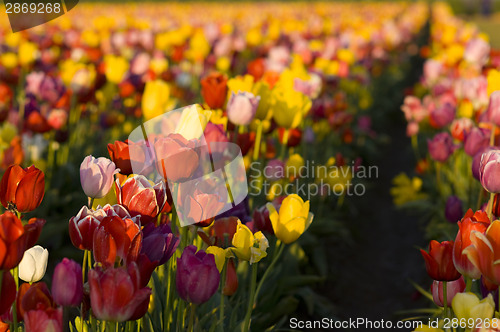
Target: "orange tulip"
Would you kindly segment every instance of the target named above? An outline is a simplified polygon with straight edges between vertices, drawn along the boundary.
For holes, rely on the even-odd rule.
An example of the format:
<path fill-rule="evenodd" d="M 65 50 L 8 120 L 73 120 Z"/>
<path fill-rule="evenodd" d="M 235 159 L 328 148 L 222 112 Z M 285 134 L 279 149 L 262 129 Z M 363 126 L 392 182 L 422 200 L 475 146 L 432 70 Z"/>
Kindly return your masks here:
<path fill-rule="evenodd" d="M 227 77 L 220 73 L 215 72 L 210 74 L 201 80 L 201 93 L 204 99 L 206 104 L 212 109 L 221 109 L 224 105 L 226 99 L 227 93 Z"/>
<path fill-rule="evenodd" d="M 34 210 L 39 206 L 44 196 L 45 182 L 44 173 L 40 170 L 33 166 L 31 166 L 25 169 L 18 165 L 11 165 L 4 174 L 0 183 L 0 201 L 5 208 L 11 209 L 13 208 L 20 212 L 28 212 Z"/>
<path fill-rule="evenodd" d="M 12 212 L 8 211 L 1 215 L 0 216 L 0 270 L 10 270 L 18 265 L 23 257 L 26 246 L 26 239 L 25 230 L 20 219 L 19 220 Z"/>
<path fill-rule="evenodd" d="M 464 249 L 463 253 L 466 254 L 469 259 L 475 267 L 477 267 L 483 276 L 496 285 L 500 285 L 500 264 L 497 263 L 500 258 L 500 241 L 498 240 L 500 237 L 500 221 L 496 220 L 490 225 L 484 234 L 477 231 L 472 231 L 470 237 L 471 243 L 473 244 Z"/>

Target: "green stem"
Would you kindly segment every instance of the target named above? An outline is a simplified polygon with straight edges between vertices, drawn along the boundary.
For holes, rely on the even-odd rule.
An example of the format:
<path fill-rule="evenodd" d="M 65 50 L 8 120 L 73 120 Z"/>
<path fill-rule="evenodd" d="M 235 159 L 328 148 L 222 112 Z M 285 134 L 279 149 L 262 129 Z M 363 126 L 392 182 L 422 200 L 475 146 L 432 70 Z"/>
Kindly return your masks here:
<path fill-rule="evenodd" d="M 441 164 L 440 162 L 436 162 L 435 164 L 436 178 L 437 187 L 439 196 L 441 196 L 442 192 L 441 187 Z"/>
<path fill-rule="evenodd" d="M 259 158 L 260 152 L 261 143 L 262 135 L 263 125 L 261 120 L 257 120 L 257 126 L 256 137 L 254 146 L 253 157 L 253 161 L 257 160 Z"/>
<path fill-rule="evenodd" d="M 226 258 L 224 264 L 222 271 L 221 286 L 220 285 L 221 291 L 220 308 L 219 323 L 219 327 L 220 331 L 224 331 L 224 302 L 225 300 L 224 289 L 226 281 L 227 273 L 227 267 L 228 261 Z"/>
<path fill-rule="evenodd" d="M 285 129 L 283 136 L 283 138 L 280 155 L 280 160 L 284 160 L 286 148 L 288 143 L 289 135 L 289 129 Z"/>
<path fill-rule="evenodd" d="M 496 124 L 493 124 L 493 125 L 490 136 L 490 146 L 494 146 L 495 136 L 496 128 Z"/>
<path fill-rule="evenodd" d="M 252 272 L 250 284 L 250 292 L 247 310 L 244 321 L 243 330 L 243 332 L 247 332 L 249 331 L 251 316 L 252 310 L 253 310 L 255 294 L 257 277 L 258 268 L 258 263 L 254 263 L 253 265 L 252 263 Z"/>
<path fill-rule="evenodd" d="M 84 250 L 82 266 L 82 283 L 85 284 L 85 276 L 87 261 L 87 250 Z M 83 305 L 83 300 L 80 307 L 81 321 L 81 331 L 83 332 L 84 324 Z"/>
<path fill-rule="evenodd" d="M 189 332 L 193 332 L 194 326 L 195 315 L 196 309 L 196 304 L 191 303 L 190 308 L 190 315 L 188 329 Z"/>
<path fill-rule="evenodd" d="M 94 202 L 94 198 L 88 197 L 88 208 L 91 209 L 92 209 L 93 204 Z"/>
<path fill-rule="evenodd" d="M 285 247 L 285 245 L 280 242 L 277 242 L 277 246 L 279 247 L 277 253 L 275 254 L 271 263 L 266 270 L 263 275 L 258 284 L 255 294 L 254 304 L 256 304 L 257 300 L 258 300 L 258 296 L 262 286 L 263 286 L 264 282 L 272 270 L 274 266 L 283 252 Z"/>
<path fill-rule="evenodd" d="M 14 327 L 13 331 L 17 332 L 18 323 L 17 316 L 17 307 L 16 302 L 15 300 L 12 306 L 13 319 L 13 323 Z M 13 274 L 16 286 L 16 293 L 18 292 L 19 288 L 19 278 L 18 267 L 15 267 L 13 270 Z"/>
<path fill-rule="evenodd" d="M 444 317 L 447 318 L 448 316 L 448 311 L 447 294 L 447 281 L 443 281 L 443 301 L 444 313 Z"/>
<path fill-rule="evenodd" d="M 465 277 L 466 281 L 466 287 L 465 292 L 470 292 L 472 288 L 472 284 L 473 282 L 472 278 L 468 277 Z"/>
<path fill-rule="evenodd" d="M 164 310 L 163 325 L 164 323 L 163 329 L 164 331 L 168 331 L 169 311 L 171 296 L 171 268 L 172 262 L 174 259 L 173 257 L 169 260 L 168 264 L 168 268 L 166 264 L 165 266 L 164 264 L 164 278 L 166 278 L 166 285 L 165 283 L 166 291 L 166 300 Z"/>

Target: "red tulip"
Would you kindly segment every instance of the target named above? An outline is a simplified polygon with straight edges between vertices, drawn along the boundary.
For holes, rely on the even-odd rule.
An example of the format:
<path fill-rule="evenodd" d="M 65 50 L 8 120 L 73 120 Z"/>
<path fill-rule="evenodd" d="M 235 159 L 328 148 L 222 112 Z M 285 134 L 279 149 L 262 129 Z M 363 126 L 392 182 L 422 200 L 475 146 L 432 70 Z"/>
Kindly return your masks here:
<path fill-rule="evenodd" d="M 429 252 L 427 252 L 422 249 L 420 251 L 425 260 L 427 272 L 432 279 L 440 281 L 452 281 L 460 278 L 460 273 L 456 269 L 453 263 L 453 249 L 454 241 L 444 241 L 440 243 L 432 239 L 429 246 Z"/>
<path fill-rule="evenodd" d="M 238 281 L 234 260 L 230 258 L 226 266 L 227 271 L 226 272 L 226 279 L 225 284 L 223 290 L 223 294 L 227 296 L 231 296 L 232 295 L 237 291 L 238 287 Z"/>
<path fill-rule="evenodd" d="M 150 288 L 140 288 L 140 275 L 136 264 L 132 263 L 128 269 L 123 268 L 111 268 L 104 270 L 100 268 L 93 269 L 89 271 L 89 275 L 90 295 L 92 311 L 96 318 L 103 320 L 119 322 L 140 318 L 140 314 L 144 315 L 148 307 L 151 290 Z"/>
<path fill-rule="evenodd" d="M 126 208 L 132 217 L 138 216 L 142 225 L 155 221 L 158 215 L 162 212 L 167 212 L 171 209 L 170 205 L 167 201 L 167 193 L 165 185 L 163 181 L 153 185 L 142 175 L 137 175 L 129 178 L 121 185 L 117 179 L 116 183 L 117 201 Z"/>
<path fill-rule="evenodd" d="M 26 236 L 26 249 L 29 249 L 35 245 L 39 238 L 41 233 L 42 229 L 46 222 L 46 220 L 37 218 L 31 218 L 28 222 L 28 224 L 24 225 L 25 232 Z"/>
<path fill-rule="evenodd" d="M 470 208 L 464 216 L 461 221 L 458 222 L 459 229 L 454 243 L 453 252 L 453 261 L 456 268 L 461 274 L 474 279 L 479 279 L 481 275 L 480 271 L 477 269 L 463 252 L 463 250 L 472 244 L 470 237 L 472 231 L 478 231 L 483 234 L 489 226 L 490 222 L 486 212 L 482 211 L 477 211 L 475 214 Z"/>
<path fill-rule="evenodd" d="M 253 211 L 253 219 L 256 229 L 264 232 L 268 234 L 274 235 L 274 231 L 272 227 L 272 224 L 269 217 L 269 211 L 265 205 Z M 277 210 L 280 206 L 274 206 Z"/>
<path fill-rule="evenodd" d="M 184 189 L 179 191 L 179 202 L 181 202 L 181 206 L 178 212 L 179 215 L 183 224 L 195 224 L 202 227 L 209 226 L 222 209 L 224 208 L 227 197 L 225 183 L 214 183 L 206 180 L 197 183 L 192 189 L 189 185 L 181 188 Z M 185 189 L 186 194 L 183 193 Z"/>
<path fill-rule="evenodd" d="M 26 249 L 26 238 L 25 229 L 20 221 L 12 212 L 8 211 L 1 215 L 0 216 L 0 270 L 9 270 L 17 266 L 20 262 Z"/>
<path fill-rule="evenodd" d="M 24 321 L 25 327 L 26 332 L 63 332 L 63 312 L 62 308 L 55 309 L 53 308 L 49 308 L 44 310 L 32 310 L 25 313 L 25 317 Z"/>
<path fill-rule="evenodd" d="M 125 142 L 117 141 L 113 144 L 108 144 L 107 148 L 111 159 L 116 165 L 120 169 L 120 173 L 125 175 L 136 174 L 144 174 L 149 172 L 149 170 L 145 170 L 145 165 L 147 164 L 146 151 L 146 144 L 143 142 L 137 142 L 137 143 L 127 140 Z"/>
<path fill-rule="evenodd" d="M 224 74 L 214 72 L 210 74 L 201 80 L 201 93 L 206 104 L 212 109 L 221 109 L 224 105 L 227 95 L 227 78 Z"/>
<path fill-rule="evenodd" d="M 44 173 L 35 167 L 31 166 L 25 169 L 18 165 L 12 165 L 5 172 L 0 183 L 0 201 L 5 208 L 14 208 L 21 212 L 28 212 L 37 208 L 40 204 L 44 196 L 45 186 L 45 182 Z"/>
<path fill-rule="evenodd" d="M 138 256 L 142 241 L 142 234 L 138 225 L 131 219 L 127 218 L 123 219 L 116 216 L 104 218 L 94 233 L 93 246 L 93 252 L 95 261 L 107 266 L 114 266 L 116 259 L 119 258 L 126 262 L 131 262 L 136 260 Z"/>
<path fill-rule="evenodd" d="M 0 315 L 2 315 L 9 310 L 16 297 L 16 287 L 14 279 L 9 271 L 0 271 L 0 273 L 3 273 L 2 281 L 0 285 Z"/>
<path fill-rule="evenodd" d="M 44 310 L 50 308 L 55 308 L 56 305 L 53 299 L 47 286 L 44 282 L 39 282 L 31 285 L 26 291 L 24 295 L 21 299 L 21 305 L 22 309 L 26 314 L 26 312 L 39 309 Z"/>

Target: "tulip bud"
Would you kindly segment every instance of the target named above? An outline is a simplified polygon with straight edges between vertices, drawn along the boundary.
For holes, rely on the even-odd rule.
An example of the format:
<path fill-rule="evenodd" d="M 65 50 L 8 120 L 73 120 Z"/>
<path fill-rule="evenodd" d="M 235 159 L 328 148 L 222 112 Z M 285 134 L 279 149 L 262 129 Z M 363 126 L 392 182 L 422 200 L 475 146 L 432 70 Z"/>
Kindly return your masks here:
<path fill-rule="evenodd" d="M 234 261 L 233 259 L 229 259 L 226 266 L 226 281 L 223 290 L 223 294 L 227 296 L 231 296 L 232 295 L 237 291 L 238 287 L 238 280 Z"/>
<path fill-rule="evenodd" d="M 185 248 L 180 258 L 177 259 L 176 284 L 177 292 L 181 298 L 191 303 L 200 304 L 208 301 L 217 290 L 220 279 L 220 275 L 216 265 L 214 255 L 208 254 L 202 250 L 196 251 L 197 249 L 193 244 Z"/>
<path fill-rule="evenodd" d="M 487 130 L 480 128 L 473 128 L 469 133 L 465 135 L 464 146 L 464 151 L 470 156 L 474 156 L 480 151 L 489 146 L 489 133 Z"/>
<path fill-rule="evenodd" d="M 439 162 L 445 162 L 453 152 L 454 148 L 451 137 L 448 133 L 444 132 L 435 135 L 433 139 L 427 141 L 429 153 L 432 159 Z"/>
<path fill-rule="evenodd" d="M 445 208 L 445 216 L 447 220 L 451 223 L 455 223 L 459 220 L 460 220 L 463 214 L 462 202 L 461 201 L 457 196 L 450 196 L 447 200 Z"/>
<path fill-rule="evenodd" d="M 480 181 L 484 189 L 491 193 L 500 193 L 500 177 L 498 177 L 500 170 L 500 150 L 494 150 L 487 152 L 482 155 L 479 170 Z"/>
<path fill-rule="evenodd" d="M 38 245 L 37 245 L 25 251 L 23 258 L 19 265 L 19 278 L 27 282 L 37 282 L 42 279 L 45 274 L 49 255 L 48 250 Z"/>
<path fill-rule="evenodd" d="M 432 279 L 440 281 L 453 281 L 460 278 L 460 273 L 456 269 L 453 263 L 453 249 L 454 241 L 444 241 L 440 243 L 432 239 L 429 246 L 429 252 L 427 252 L 422 249 L 420 251 L 425 260 L 427 273 Z"/>
<path fill-rule="evenodd" d="M 448 125 L 449 124 L 454 120 L 455 116 L 456 110 L 454 106 L 448 103 L 447 103 L 442 106 L 431 111 L 430 116 L 430 123 L 433 127 L 437 128 L 441 128 Z"/>
<path fill-rule="evenodd" d="M 464 279 L 462 277 L 456 280 L 448 282 L 447 287 L 447 304 L 451 304 L 453 299 L 456 294 L 464 291 L 466 286 Z M 443 308 L 443 282 L 434 280 L 431 286 L 431 290 L 433 297 L 434 303 L 439 306 Z"/>
<path fill-rule="evenodd" d="M 56 303 L 62 306 L 76 306 L 80 305 L 83 297 L 83 293 L 82 270 L 80 265 L 74 261 L 67 258 L 64 258 L 62 262 L 61 262 L 55 267 L 52 282 L 52 295 Z"/>
<path fill-rule="evenodd" d="M 97 158 L 97 159 L 90 155 L 85 158 L 80 167 L 80 177 L 82 188 L 87 196 L 93 198 L 102 198 L 108 193 L 113 183 L 114 177 L 113 179 L 114 174 L 118 173 L 119 171 L 111 160 L 103 157 Z"/>
<path fill-rule="evenodd" d="M 237 125 L 248 125 L 252 120 L 255 116 L 260 99 L 260 96 L 255 97 L 252 93 L 248 92 L 238 92 L 238 94 L 232 93 L 227 106 L 227 113 L 229 120 L 233 123 Z"/>

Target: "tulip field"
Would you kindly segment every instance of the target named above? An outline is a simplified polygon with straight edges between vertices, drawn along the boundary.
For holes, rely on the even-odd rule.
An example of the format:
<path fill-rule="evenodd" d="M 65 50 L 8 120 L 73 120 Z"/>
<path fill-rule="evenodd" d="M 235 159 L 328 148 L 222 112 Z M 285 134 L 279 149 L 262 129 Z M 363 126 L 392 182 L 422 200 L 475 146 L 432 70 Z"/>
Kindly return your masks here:
<path fill-rule="evenodd" d="M 378 330 L 478 332 L 500 331 L 500 87 L 500 53 L 490 43 L 490 35 L 459 15 L 445 2 L 171 2 L 79 3 L 65 14 L 43 24 L 16 32 L 12 17 L 1 11 L 0 35 L 0 332 L 205 331 L 277 331 Z"/>

